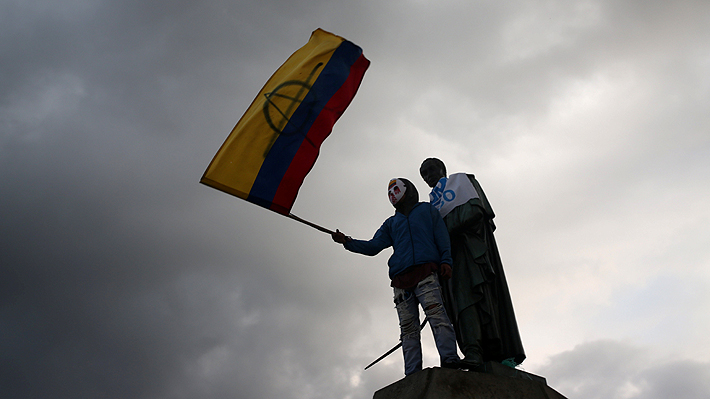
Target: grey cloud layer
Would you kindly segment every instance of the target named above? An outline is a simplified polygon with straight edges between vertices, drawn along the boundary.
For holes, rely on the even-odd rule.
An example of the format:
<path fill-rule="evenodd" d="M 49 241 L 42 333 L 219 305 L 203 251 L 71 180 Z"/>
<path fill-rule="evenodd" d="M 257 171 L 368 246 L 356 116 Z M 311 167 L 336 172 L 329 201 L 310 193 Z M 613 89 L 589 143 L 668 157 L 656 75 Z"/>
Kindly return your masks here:
<path fill-rule="evenodd" d="M 386 3 L 236 2 L 6 3 L 0 6 L 0 171 L 0 397 L 13 398 L 135 397 L 142 398 L 366 397 L 402 376 L 399 354 L 363 374 L 362 367 L 397 342 L 398 332 L 386 275 L 386 253 L 373 259 L 346 253 L 321 233 L 197 183 L 213 154 L 271 73 L 320 26 L 362 45 L 372 65 L 356 98 L 329 138 L 294 207 L 295 214 L 366 239 L 392 211 L 384 196 L 387 178 L 407 176 L 425 192 L 416 170 L 424 156 L 445 156 L 451 170 L 476 172 L 498 213 L 499 239 L 532 371 L 546 376 L 552 386 L 571 397 L 660 398 L 682 389 L 688 399 L 707 396 L 707 364 L 686 357 L 707 338 L 660 327 L 643 300 L 654 289 L 695 289 L 684 296 L 664 295 L 671 302 L 690 298 L 698 305 L 659 315 L 692 325 L 710 304 L 700 293 L 708 287 L 708 225 L 706 175 L 710 150 L 706 111 L 710 95 L 708 7 L 704 2 L 520 2 L 516 4 L 399 1 Z M 623 316 L 631 310 L 658 335 L 639 333 Z M 424 335 L 426 362 L 437 365 L 430 336 Z M 658 356 L 656 345 L 674 348 L 678 358 Z"/>

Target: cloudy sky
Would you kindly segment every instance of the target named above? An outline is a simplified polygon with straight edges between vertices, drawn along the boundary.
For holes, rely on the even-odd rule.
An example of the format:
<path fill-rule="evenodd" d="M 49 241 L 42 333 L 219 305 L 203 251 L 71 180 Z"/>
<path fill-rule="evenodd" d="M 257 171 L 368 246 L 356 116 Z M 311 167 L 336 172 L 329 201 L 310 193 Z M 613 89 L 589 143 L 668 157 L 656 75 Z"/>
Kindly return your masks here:
<path fill-rule="evenodd" d="M 324 144 L 292 210 L 299 217 L 367 239 L 393 211 L 385 196 L 389 177 L 410 177 L 425 200 L 426 187 L 417 170 L 425 157 L 441 157 L 450 171 L 475 173 L 497 212 L 497 236 L 527 356 L 523 369 L 547 378 L 549 385 L 572 399 L 703 398 L 710 396 L 710 95 L 710 3 L 704 0 L 474 1 L 215 0 L 207 1 L 2 0 L 0 8 L 0 394 L 4 398 L 364 398 L 404 376 L 400 351 L 365 372 L 363 367 L 398 342 L 398 326 L 385 266 L 389 251 L 372 258 L 349 253 L 319 231 L 198 183 L 212 157 L 268 78 L 319 27 L 354 41 L 372 62 L 355 99 Z M 424 334 L 426 368 L 438 365 L 430 333 Z"/>

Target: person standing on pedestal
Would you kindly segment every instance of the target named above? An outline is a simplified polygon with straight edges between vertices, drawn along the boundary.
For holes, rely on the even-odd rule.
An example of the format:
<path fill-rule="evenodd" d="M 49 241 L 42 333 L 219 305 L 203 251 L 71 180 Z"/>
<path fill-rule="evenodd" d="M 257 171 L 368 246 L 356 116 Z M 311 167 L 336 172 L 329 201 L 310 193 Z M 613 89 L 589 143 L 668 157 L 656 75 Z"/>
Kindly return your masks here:
<path fill-rule="evenodd" d="M 374 256 L 386 248 L 393 247 L 394 252 L 388 261 L 389 275 L 394 293 L 394 300 L 400 324 L 400 336 L 404 356 L 405 376 L 422 370 L 422 352 L 420 340 L 419 307 L 421 305 L 432 330 L 442 367 L 459 368 L 459 357 L 457 352 L 455 332 L 444 307 L 438 276 L 448 279 L 451 275 L 451 258 L 449 237 L 439 212 L 428 202 L 419 202 L 418 191 L 408 179 L 391 179 L 388 188 L 388 197 L 396 210 L 394 215 L 385 220 L 371 240 L 357 240 L 347 236 L 338 230 L 331 236 L 335 242 L 343 244 L 346 250 L 366 255 Z"/>

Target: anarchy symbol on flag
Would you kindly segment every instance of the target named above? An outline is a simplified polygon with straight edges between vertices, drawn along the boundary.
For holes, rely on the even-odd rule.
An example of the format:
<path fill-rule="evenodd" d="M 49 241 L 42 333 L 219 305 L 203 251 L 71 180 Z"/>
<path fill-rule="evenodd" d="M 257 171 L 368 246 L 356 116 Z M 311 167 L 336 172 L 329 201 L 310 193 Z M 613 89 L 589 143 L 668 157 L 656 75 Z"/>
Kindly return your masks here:
<path fill-rule="evenodd" d="M 312 89 L 311 80 L 323 63 L 318 63 L 311 72 L 306 81 L 290 80 L 280 84 L 272 91 L 264 94 L 265 100 L 263 107 L 263 112 L 267 123 L 278 135 L 282 134 L 288 136 L 303 132 L 305 124 L 310 118 L 314 111 L 314 106 L 319 100 L 316 94 L 309 91 Z M 291 129 L 284 130 L 285 126 L 292 123 L 289 116 L 293 114 L 293 110 L 301 104 L 309 92 L 311 93 L 311 97 L 306 105 L 307 113 L 307 117 L 302 119 L 299 126 L 291 125 Z"/>

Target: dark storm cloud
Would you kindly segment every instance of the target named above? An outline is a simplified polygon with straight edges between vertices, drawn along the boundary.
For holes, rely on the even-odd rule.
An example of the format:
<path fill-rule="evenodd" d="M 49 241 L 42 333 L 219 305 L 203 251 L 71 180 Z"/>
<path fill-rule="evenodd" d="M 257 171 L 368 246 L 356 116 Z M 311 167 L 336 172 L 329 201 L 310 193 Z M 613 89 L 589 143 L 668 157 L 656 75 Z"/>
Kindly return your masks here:
<path fill-rule="evenodd" d="M 5 398 L 40 397 L 276 397 L 286 392 L 312 398 L 312 393 L 285 383 L 298 380 L 332 382 L 331 372 L 340 375 L 345 388 L 351 373 L 340 366 L 318 371 L 324 361 L 331 364 L 345 355 L 309 334 L 314 313 L 319 313 L 315 326 L 326 335 L 336 333 L 318 317 L 336 311 L 317 290 L 311 297 L 313 281 L 299 273 L 307 262 L 292 243 L 273 243 L 274 230 L 258 231 L 257 227 L 283 220 L 252 206 L 235 206 L 235 201 L 198 184 L 199 176 L 238 117 L 233 110 L 245 107 L 271 73 L 317 26 L 304 28 L 289 23 L 301 9 L 298 3 L 263 3 L 248 9 L 232 2 L 122 2 L 88 4 L 71 11 L 58 4 L 7 5 L 3 59 L 14 60 L 2 65 L 2 135 L 0 164 L 2 171 L 0 274 L 2 317 L 2 377 L 0 395 Z M 290 256 L 273 255 L 274 244 L 292 250 Z M 309 310 L 288 304 L 294 300 L 308 305 Z M 286 237 L 294 231 L 278 231 Z"/>
<path fill-rule="evenodd" d="M 329 139 L 295 206 L 299 214 L 367 239 L 392 211 L 384 196 L 385 181 L 402 170 L 414 181 L 418 160 L 389 160 L 400 121 L 440 128 L 437 133 L 461 145 L 476 136 L 460 129 L 449 99 L 427 102 L 441 91 L 468 99 L 464 106 L 479 114 L 473 126 L 491 130 L 497 119 L 543 112 L 567 82 L 587 79 L 605 65 L 639 62 L 666 73 L 668 93 L 679 96 L 686 120 L 678 130 L 694 132 L 674 142 L 703 144 L 708 85 L 694 84 L 704 73 L 702 44 L 707 42 L 705 3 L 622 2 L 578 5 L 532 2 L 501 6 L 488 2 L 473 3 L 402 1 L 384 3 L 180 1 L 64 2 L 13 2 L 0 5 L 0 250 L 0 398 L 132 397 L 137 398 L 371 397 L 374 391 L 402 376 L 400 353 L 363 375 L 362 367 L 396 343 L 398 333 L 385 270 L 386 253 L 374 259 L 348 254 L 321 233 L 197 183 L 212 156 L 270 74 L 320 26 L 360 44 L 373 63 L 357 98 L 339 123 L 339 139 Z M 590 399 L 600 392 L 615 394 L 612 388 L 597 390 L 602 378 L 658 398 L 680 380 L 691 398 L 706 391 L 707 364 L 682 361 L 645 367 L 643 349 L 604 341 L 558 355 L 544 371 L 553 386 Z M 659 153 L 657 171 L 681 193 L 706 166 L 700 149 L 688 159 L 679 144 L 677 153 Z M 678 127 L 678 118 L 663 112 L 667 100 L 647 123 Z M 683 158 L 688 180 L 678 181 L 668 169 Z M 529 266 L 536 272 L 544 270 L 547 260 Z M 490 144 L 514 133 L 496 132 Z M 422 117 L 416 106 L 427 109 L 433 120 Z M 528 209 L 530 204 L 513 203 L 510 209 Z M 396 145 L 416 144 L 411 135 Z M 661 139 L 647 145 L 667 148 Z M 668 51 L 674 63 L 661 63 Z M 618 173 L 620 160 L 607 167 Z M 688 263 L 704 264 L 688 254 Z"/>
<path fill-rule="evenodd" d="M 223 16 L 219 7 L 210 8 L 194 3 L 126 3 L 96 4 L 72 12 L 54 12 L 52 3 L 30 7 L 8 5 L 3 46 L 3 61 L 1 166 L 3 171 L 0 226 L 3 234 L 0 262 L 2 266 L 2 397 L 80 397 L 84 396 L 151 397 L 171 396 L 171 383 L 179 387 L 187 365 L 225 341 L 230 321 L 241 316 L 238 308 L 220 309 L 223 293 L 238 295 L 240 285 L 224 261 L 237 258 L 246 265 L 259 263 L 237 248 L 224 252 L 229 240 L 210 236 L 216 226 L 199 228 L 193 224 L 201 218 L 192 214 L 199 175 L 223 136 L 204 140 L 197 128 L 226 132 L 229 126 L 212 125 L 194 113 L 195 107 L 225 107 L 205 99 L 204 90 L 222 90 L 220 78 L 227 68 L 241 67 L 236 52 L 224 52 L 222 47 L 241 38 L 239 20 L 248 16 L 233 7 Z M 270 293 L 245 289 L 257 303 Z M 255 376 L 247 370 L 238 370 L 243 384 Z M 236 352 L 266 349 L 259 343 Z M 238 54 L 245 58 L 251 50 L 243 45 Z M 260 370 L 258 361 L 249 369 Z M 192 157 L 193 149 L 203 156 Z M 229 27 L 238 29 L 230 36 Z"/>

